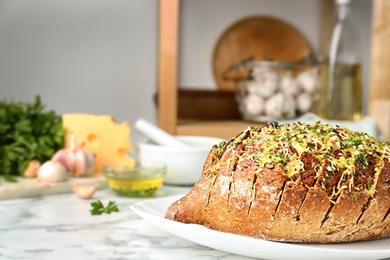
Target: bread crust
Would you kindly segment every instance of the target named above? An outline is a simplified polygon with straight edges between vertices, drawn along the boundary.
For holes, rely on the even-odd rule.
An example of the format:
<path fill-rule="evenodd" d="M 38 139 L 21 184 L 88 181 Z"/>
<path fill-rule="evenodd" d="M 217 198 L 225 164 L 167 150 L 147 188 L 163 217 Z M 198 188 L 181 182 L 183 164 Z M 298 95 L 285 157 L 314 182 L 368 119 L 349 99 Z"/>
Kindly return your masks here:
<path fill-rule="evenodd" d="M 318 123 L 314 125 L 297 123 L 278 126 L 273 123 L 261 128 L 249 128 L 228 142 L 212 148 L 204 164 L 202 175 L 188 194 L 174 203 L 167 209 L 165 217 L 179 222 L 200 224 L 215 230 L 275 241 L 321 243 L 344 242 L 378 239 L 390 236 L 390 147 L 388 143 L 380 142 L 362 133 L 356 133 L 340 127 L 333 128 Z M 289 138 L 283 139 L 278 137 L 287 132 L 292 135 L 298 131 L 302 132 L 304 126 L 307 136 L 295 136 L 305 141 L 304 146 L 299 139 Z M 278 139 L 274 143 L 268 140 Z"/>

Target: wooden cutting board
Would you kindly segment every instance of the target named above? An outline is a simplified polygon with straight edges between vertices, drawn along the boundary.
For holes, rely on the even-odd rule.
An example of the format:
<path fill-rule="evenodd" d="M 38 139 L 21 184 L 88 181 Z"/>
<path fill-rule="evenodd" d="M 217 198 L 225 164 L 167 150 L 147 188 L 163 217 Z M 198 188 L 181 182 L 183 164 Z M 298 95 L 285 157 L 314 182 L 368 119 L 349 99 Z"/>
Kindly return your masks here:
<path fill-rule="evenodd" d="M 266 57 L 278 61 L 295 61 L 307 55 L 311 52 L 311 48 L 304 36 L 298 30 L 288 23 L 280 19 L 269 16 L 251 16 L 238 21 L 227 28 L 220 37 L 217 42 L 214 49 L 212 60 L 213 73 L 218 89 L 230 90 L 234 90 L 234 81 L 223 78 L 223 72 L 227 70 L 231 65 L 246 59 L 251 56 L 256 60 L 261 60 Z"/>
<path fill-rule="evenodd" d="M 87 185 L 92 185 L 97 184 L 99 189 L 104 189 L 108 187 L 105 177 L 100 173 L 95 173 L 86 177 L 72 177 L 67 180 L 63 182 L 53 183 L 47 184 L 39 182 L 35 179 L 31 179 L 19 177 L 15 178 L 19 181 L 15 183 L 9 182 L 5 182 L 2 178 L 0 181 L 0 200 L 1 200 L 32 197 L 66 193 L 73 193 L 72 189 L 73 183 L 78 182 L 76 183 Z"/>

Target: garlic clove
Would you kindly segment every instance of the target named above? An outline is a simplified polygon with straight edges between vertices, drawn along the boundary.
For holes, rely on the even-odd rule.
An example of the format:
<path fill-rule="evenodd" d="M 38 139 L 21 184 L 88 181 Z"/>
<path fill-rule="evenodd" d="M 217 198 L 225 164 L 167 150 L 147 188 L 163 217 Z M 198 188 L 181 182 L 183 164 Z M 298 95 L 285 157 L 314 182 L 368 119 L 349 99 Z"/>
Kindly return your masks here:
<path fill-rule="evenodd" d="M 67 172 L 64 166 L 60 163 L 56 161 L 46 161 L 38 170 L 37 179 L 41 182 L 48 183 L 57 182 L 61 182 L 67 180 L 68 176 Z"/>
<path fill-rule="evenodd" d="M 88 151 L 85 149 L 78 149 L 73 152 L 73 168 L 72 172 L 74 176 L 82 176 L 88 174 L 92 172 L 95 166 L 95 159 L 93 155 Z"/>
<path fill-rule="evenodd" d="M 38 171 L 41 165 L 39 161 L 35 160 L 33 160 L 28 163 L 28 164 L 25 171 L 24 170 L 23 176 L 27 178 L 33 178 L 37 177 Z"/>
<path fill-rule="evenodd" d="M 85 172 L 88 173 L 88 174 L 93 172 L 95 168 L 96 164 L 96 160 L 95 157 L 97 157 L 93 154 L 89 152 L 86 153 L 87 158 L 87 162 L 88 162 L 85 169 Z"/>
<path fill-rule="evenodd" d="M 97 184 L 91 185 L 82 185 L 76 182 L 73 185 L 73 191 L 79 198 L 84 199 L 88 199 L 92 197 L 96 191 L 98 186 Z"/>

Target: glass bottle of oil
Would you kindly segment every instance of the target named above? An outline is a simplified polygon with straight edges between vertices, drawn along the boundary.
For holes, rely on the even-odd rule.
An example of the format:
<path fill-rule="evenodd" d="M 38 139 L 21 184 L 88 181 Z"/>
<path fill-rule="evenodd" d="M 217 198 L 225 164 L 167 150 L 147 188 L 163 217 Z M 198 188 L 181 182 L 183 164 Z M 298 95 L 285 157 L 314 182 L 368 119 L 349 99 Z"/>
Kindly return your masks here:
<path fill-rule="evenodd" d="M 358 120 L 363 117 L 362 106 L 362 73 L 361 54 L 359 38 L 353 22 L 350 7 L 351 0 L 336 0 L 336 19 L 328 46 L 327 55 L 321 64 L 319 83 L 320 98 L 317 109 L 317 114 L 324 119 L 345 120 Z"/>

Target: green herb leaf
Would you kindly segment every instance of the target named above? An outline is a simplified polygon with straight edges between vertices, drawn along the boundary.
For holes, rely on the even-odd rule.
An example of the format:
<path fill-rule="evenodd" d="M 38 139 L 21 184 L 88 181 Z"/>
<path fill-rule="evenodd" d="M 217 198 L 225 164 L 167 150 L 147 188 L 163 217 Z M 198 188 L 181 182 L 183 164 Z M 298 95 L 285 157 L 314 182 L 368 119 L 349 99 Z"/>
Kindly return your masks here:
<path fill-rule="evenodd" d="M 110 214 L 113 212 L 119 212 L 118 206 L 117 206 L 115 202 L 111 201 L 110 201 L 106 207 L 103 204 L 100 200 L 96 201 L 91 203 L 92 208 L 90 211 L 91 215 L 102 215 L 103 213 Z"/>
<path fill-rule="evenodd" d="M 364 169 L 367 170 L 368 170 L 368 166 L 369 166 L 367 158 L 365 155 L 366 154 L 361 153 L 359 154 L 358 155 L 355 160 L 355 163 L 359 162 L 362 163 Z"/>

